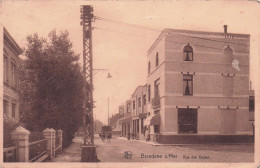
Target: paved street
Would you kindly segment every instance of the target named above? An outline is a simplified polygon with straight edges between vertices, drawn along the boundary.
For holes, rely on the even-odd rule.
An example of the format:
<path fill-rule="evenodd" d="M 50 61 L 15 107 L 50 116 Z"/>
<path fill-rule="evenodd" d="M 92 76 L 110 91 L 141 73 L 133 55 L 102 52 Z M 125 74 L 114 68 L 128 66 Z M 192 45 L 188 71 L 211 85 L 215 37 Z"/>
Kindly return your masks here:
<path fill-rule="evenodd" d="M 102 142 L 101 138 L 96 138 L 95 142 L 97 146 L 97 151 L 98 159 L 102 162 L 253 162 L 253 145 L 197 145 L 175 146 L 157 146 L 144 142 L 133 140 L 129 141 L 123 138 L 114 138 L 109 142 Z M 73 143 L 70 147 L 59 153 L 57 157 L 52 160 L 55 162 L 80 162 L 81 148 L 81 138 L 75 138 Z M 129 156 L 132 154 L 132 157 Z"/>

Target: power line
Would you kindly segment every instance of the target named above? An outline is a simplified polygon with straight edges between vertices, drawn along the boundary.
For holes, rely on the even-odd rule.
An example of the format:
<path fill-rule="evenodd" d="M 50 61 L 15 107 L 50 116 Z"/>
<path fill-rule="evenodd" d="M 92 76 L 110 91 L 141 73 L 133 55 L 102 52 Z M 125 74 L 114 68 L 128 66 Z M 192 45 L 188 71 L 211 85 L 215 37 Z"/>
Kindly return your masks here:
<path fill-rule="evenodd" d="M 105 30 L 103 31 L 108 31 L 116 33 L 120 33 L 133 36 L 144 38 L 151 39 L 155 40 L 153 39 L 155 38 L 150 37 L 137 35 L 132 33 L 121 32 L 116 30 L 107 29 L 96 27 L 94 27 L 94 29 Z M 224 49 L 220 48 L 205 46 L 201 45 L 193 44 L 194 46 L 206 48 L 219 50 L 224 51 L 222 50 Z M 188 43 L 183 43 L 170 40 L 166 40 L 165 38 L 166 43 L 167 42 L 179 44 L 186 44 Z M 237 51 L 236 49 L 236 52 L 243 53 L 247 53 L 247 54 L 250 52 L 241 51 Z"/>
<path fill-rule="evenodd" d="M 93 17 L 98 20 L 110 22 L 112 23 L 123 24 L 134 27 L 145 29 L 158 32 L 162 32 L 161 30 L 157 29 L 155 29 L 143 26 L 133 24 L 120 21 L 104 18 L 102 17 L 95 16 Z M 206 40 L 217 42 L 219 42 L 233 44 L 237 45 L 250 46 L 250 45 L 245 44 L 241 44 L 237 43 L 229 42 L 218 40 L 211 39 L 207 38 L 199 37 L 190 36 L 182 34 L 177 34 L 179 35 L 188 37 L 193 38 L 201 39 Z"/>

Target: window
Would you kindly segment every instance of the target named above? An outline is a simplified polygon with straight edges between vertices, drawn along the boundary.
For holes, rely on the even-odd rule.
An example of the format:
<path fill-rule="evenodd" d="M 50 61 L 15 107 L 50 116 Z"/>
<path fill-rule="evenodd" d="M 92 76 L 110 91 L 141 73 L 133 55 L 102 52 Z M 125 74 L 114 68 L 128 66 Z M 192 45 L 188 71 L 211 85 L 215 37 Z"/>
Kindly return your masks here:
<path fill-rule="evenodd" d="M 137 133 L 139 133 L 139 119 L 136 120 Z"/>
<path fill-rule="evenodd" d="M 12 62 L 11 66 L 12 74 L 12 82 L 13 86 L 16 86 L 16 65 Z"/>
<path fill-rule="evenodd" d="M 4 73 L 3 77 L 4 75 L 4 81 L 5 83 L 8 79 L 8 64 L 7 57 L 4 53 L 4 66 L 3 64 L 4 68 L 3 66 Z"/>
<path fill-rule="evenodd" d="M 132 104 L 128 103 L 127 104 L 127 113 L 130 113 L 130 105 Z"/>
<path fill-rule="evenodd" d="M 145 133 L 144 124 L 144 119 L 142 117 L 141 122 L 141 133 L 145 134 L 143 133 Z"/>
<path fill-rule="evenodd" d="M 255 100 L 254 96 L 250 96 L 249 99 L 249 112 L 254 112 L 255 110 Z"/>
<path fill-rule="evenodd" d="M 150 62 L 148 62 L 148 74 L 150 74 L 150 71 L 151 67 Z"/>
<path fill-rule="evenodd" d="M 133 109 L 135 109 L 135 101 L 133 101 Z"/>
<path fill-rule="evenodd" d="M 178 133 L 197 133 L 197 109 L 178 109 Z"/>
<path fill-rule="evenodd" d="M 119 107 L 119 113 L 120 115 L 124 115 L 124 108 L 123 107 Z"/>
<path fill-rule="evenodd" d="M 146 95 L 143 95 L 143 105 L 146 105 Z"/>
<path fill-rule="evenodd" d="M 157 79 L 154 83 L 154 95 L 155 99 L 156 97 L 160 97 L 159 84 L 160 86 L 160 79 Z"/>
<path fill-rule="evenodd" d="M 193 76 L 191 75 L 183 75 L 183 95 L 193 95 Z"/>
<path fill-rule="evenodd" d="M 17 104 L 12 103 L 12 117 L 15 118 L 16 105 Z"/>
<path fill-rule="evenodd" d="M 193 50 L 191 46 L 189 46 L 189 43 L 188 45 L 184 47 L 183 52 L 183 60 L 186 61 L 193 61 Z"/>
<path fill-rule="evenodd" d="M 148 86 L 148 102 L 150 102 L 151 98 L 151 89 L 149 84 Z"/>
<path fill-rule="evenodd" d="M 157 51 L 156 56 L 156 60 L 155 62 L 156 68 L 159 64 L 159 56 Z"/>
<path fill-rule="evenodd" d="M 142 97 L 138 98 L 138 107 L 141 107 L 141 98 Z"/>
<path fill-rule="evenodd" d="M 3 110 L 4 114 L 7 114 L 8 112 L 8 103 L 5 99 L 3 102 Z"/>
<path fill-rule="evenodd" d="M 224 57 L 225 55 L 224 59 L 225 57 L 225 62 L 228 63 L 232 63 L 233 59 L 233 52 L 231 48 L 230 48 L 228 44 L 227 48 L 224 49 Z"/>

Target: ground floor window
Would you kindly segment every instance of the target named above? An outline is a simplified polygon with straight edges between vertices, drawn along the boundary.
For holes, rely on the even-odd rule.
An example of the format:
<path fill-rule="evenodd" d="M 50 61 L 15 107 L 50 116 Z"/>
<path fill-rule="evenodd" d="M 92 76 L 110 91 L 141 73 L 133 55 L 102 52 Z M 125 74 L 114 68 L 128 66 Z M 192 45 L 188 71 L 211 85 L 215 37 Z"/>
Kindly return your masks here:
<path fill-rule="evenodd" d="M 138 135 L 139 131 L 139 119 L 136 120 L 137 133 Z"/>
<path fill-rule="evenodd" d="M 178 133 L 197 133 L 197 109 L 178 109 Z"/>
<path fill-rule="evenodd" d="M 141 133 L 144 133 L 144 119 L 142 117 L 141 122 Z"/>

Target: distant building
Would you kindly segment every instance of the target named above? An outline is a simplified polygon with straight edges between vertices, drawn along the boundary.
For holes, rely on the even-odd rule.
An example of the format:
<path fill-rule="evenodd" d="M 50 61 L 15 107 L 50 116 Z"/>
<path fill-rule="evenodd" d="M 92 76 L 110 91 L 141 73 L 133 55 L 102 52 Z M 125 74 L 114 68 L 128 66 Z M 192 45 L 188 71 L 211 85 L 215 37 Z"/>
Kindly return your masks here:
<path fill-rule="evenodd" d="M 21 48 L 18 45 L 12 37 L 8 32 L 3 26 L 0 26 L 1 40 L 3 40 L 3 48 L 1 49 L 3 53 L 3 113 L 4 119 L 8 119 L 12 121 L 17 122 L 19 121 L 19 100 L 18 85 L 19 81 L 18 76 L 19 58 L 19 56 L 22 52 Z"/>
<path fill-rule="evenodd" d="M 128 137 L 126 136 L 130 133 L 131 127 L 131 121 L 132 117 L 131 110 L 131 102 L 132 101 L 128 100 L 123 103 L 123 104 L 119 106 L 119 112 L 118 127 L 121 127 L 121 136 L 126 137 Z"/>
<path fill-rule="evenodd" d="M 249 63 L 250 35 L 227 33 L 227 26 L 224 33 L 207 32 L 183 30 L 167 29 L 163 30 L 162 32 L 148 51 L 147 62 L 148 66 L 147 87 L 150 97 L 147 102 L 147 111 L 152 114 L 148 121 L 151 135 L 155 133 L 160 134 L 160 138 L 151 136 L 151 139 L 155 139 L 160 143 L 198 143 L 227 142 L 244 142 L 253 141 L 253 128 L 250 119 L 252 112 L 249 112 Z"/>
<path fill-rule="evenodd" d="M 138 139 L 144 139 L 144 135 L 145 131 L 144 126 L 144 121 L 149 115 L 147 112 L 146 103 L 147 105 L 147 86 L 145 85 L 143 86 L 138 86 L 132 95 L 132 100 L 131 98 L 132 106 L 132 132 L 135 138 Z"/>

